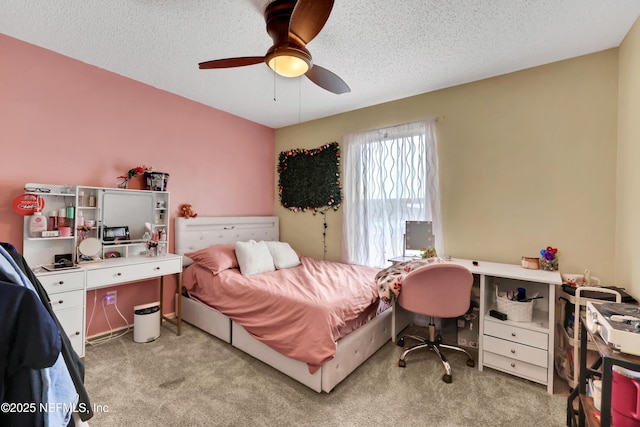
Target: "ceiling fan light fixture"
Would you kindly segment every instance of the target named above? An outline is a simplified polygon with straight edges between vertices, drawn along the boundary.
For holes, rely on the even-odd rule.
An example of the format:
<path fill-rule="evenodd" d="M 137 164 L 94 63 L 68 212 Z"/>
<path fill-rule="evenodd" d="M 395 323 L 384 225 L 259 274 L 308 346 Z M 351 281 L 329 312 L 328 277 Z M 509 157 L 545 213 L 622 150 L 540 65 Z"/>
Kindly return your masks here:
<path fill-rule="evenodd" d="M 309 68 L 308 64 L 303 60 L 295 56 L 283 55 L 281 56 L 277 56 L 271 59 L 268 64 L 270 68 L 278 74 L 285 77 L 298 77 L 306 73 Z"/>
<path fill-rule="evenodd" d="M 349 86 L 338 76 L 325 68 L 314 64 L 312 57 L 306 47 L 321 31 L 328 19 L 334 4 L 334 0 L 268 0 L 264 14 L 267 32 L 273 41 L 272 45 L 264 56 L 248 56 L 213 60 L 199 63 L 199 69 L 210 69 L 240 67 L 264 62 L 275 73 L 284 77 L 298 77 L 304 75 L 313 83 L 323 89 L 336 94 L 351 92 Z"/>
<path fill-rule="evenodd" d="M 311 56 L 302 50 L 289 47 L 277 49 L 267 54 L 266 61 L 267 65 L 275 72 L 280 75 L 286 77 L 298 77 L 306 73 L 311 68 Z"/>

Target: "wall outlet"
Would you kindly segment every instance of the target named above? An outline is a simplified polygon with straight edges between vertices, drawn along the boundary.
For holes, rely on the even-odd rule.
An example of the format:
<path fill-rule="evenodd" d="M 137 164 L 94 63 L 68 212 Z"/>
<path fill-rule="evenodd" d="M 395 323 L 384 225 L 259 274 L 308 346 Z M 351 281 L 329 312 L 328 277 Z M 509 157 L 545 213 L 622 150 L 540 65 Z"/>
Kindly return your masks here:
<path fill-rule="evenodd" d="M 108 291 L 104 297 L 104 300 L 107 305 L 112 305 L 117 303 L 117 291 Z"/>

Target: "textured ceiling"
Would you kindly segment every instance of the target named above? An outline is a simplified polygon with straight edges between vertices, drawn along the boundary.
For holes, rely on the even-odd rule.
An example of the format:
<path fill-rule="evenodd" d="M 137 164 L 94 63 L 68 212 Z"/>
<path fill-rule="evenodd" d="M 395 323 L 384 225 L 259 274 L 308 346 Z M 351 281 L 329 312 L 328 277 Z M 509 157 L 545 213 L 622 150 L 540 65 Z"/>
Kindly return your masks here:
<path fill-rule="evenodd" d="M 228 57 L 264 55 L 272 42 L 266 32 L 263 12 L 268 0 L 1 0 L 0 31 L 5 34 L 273 128 L 281 127 L 460 84 L 619 46 L 628 31 L 640 14 L 639 0 L 337 0 L 325 28 L 308 46 L 315 63 L 336 73 L 351 87 L 351 93 L 337 95 L 324 91 L 305 78 L 287 79 L 273 74 L 265 64 L 222 70 L 198 70 L 198 62 Z"/>

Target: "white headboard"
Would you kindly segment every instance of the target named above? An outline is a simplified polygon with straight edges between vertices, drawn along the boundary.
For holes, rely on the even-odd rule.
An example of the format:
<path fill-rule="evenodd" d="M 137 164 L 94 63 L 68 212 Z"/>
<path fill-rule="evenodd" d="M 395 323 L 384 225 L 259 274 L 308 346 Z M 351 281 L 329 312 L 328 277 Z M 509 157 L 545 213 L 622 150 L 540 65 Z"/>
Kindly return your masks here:
<path fill-rule="evenodd" d="M 221 217 L 199 217 L 193 218 L 179 217 L 175 219 L 175 252 L 179 255 L 205 248 L 214 244 L 233 243 L 240 241 L 256 240 L 275 241 L 279 240 L 279 218 L 275 216 Z"/>

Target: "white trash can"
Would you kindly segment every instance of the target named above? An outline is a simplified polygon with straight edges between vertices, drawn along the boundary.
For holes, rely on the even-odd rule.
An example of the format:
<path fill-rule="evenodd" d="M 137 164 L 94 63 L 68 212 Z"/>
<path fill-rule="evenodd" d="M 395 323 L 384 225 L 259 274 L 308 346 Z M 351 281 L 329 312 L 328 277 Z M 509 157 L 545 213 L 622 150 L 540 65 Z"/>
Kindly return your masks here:
<path fill-rule="evenodd" d="M 155 302 L 143 305 L 134 306 L 134 329 L 133 338 L 134 342 L 141 343 L 151 342 L 157 339 L 160 335 L 160 302 Z"/>

